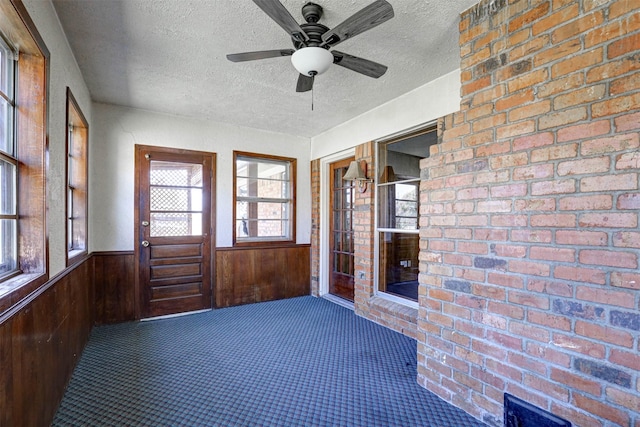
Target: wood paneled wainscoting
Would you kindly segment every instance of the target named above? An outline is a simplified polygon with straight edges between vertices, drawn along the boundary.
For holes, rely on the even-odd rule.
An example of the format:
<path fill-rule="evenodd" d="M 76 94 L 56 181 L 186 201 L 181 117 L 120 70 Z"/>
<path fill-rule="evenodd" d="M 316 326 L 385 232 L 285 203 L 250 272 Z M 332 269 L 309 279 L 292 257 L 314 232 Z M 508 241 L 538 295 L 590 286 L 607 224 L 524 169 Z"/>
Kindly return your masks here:
<path fill-rule="evenodd" d="M 215 262 L 216 279 L 214 287 L 215 297 L 214 303 L 216 308 L 302 296 L 310 294 L 310 244 L 298 245 L 230 248 L 217 248 Z"/>
<path fill-rule="evenodd" d="M 61 400 L 68 382 L 85 345 L 94 322 L 94 294 L 92 282 L 92 259 L 86 258 L 46 283 L 33 293 L 0 315 L 0 426 L 45 426 L 50 424 Z"/>
<path fill-rule="evenodd" d="M 96 296 L 95 300 L 96 308 L 96 325 L 119 323 L 136 320 L 135 277 L 135 256 L 133 251 L 121 251 L 117 252 L 93 252 L 93 277 Z"/>
<path fill-rule="evenodd" d="M 43 426 L 51 423 L 68 382 L 87 341 L 93 325 L 113 323 L 135 320 L 134 252 L 103 252 L 93 254 L 57 275 L 21 301 L 0 314 L 0 412 L 0 426 Z M 216 306 L 221 307 L 300 296 L 310 294 L 310 245 L 293 245 L 282 247 L 229 249 L 217 250 Z"/>

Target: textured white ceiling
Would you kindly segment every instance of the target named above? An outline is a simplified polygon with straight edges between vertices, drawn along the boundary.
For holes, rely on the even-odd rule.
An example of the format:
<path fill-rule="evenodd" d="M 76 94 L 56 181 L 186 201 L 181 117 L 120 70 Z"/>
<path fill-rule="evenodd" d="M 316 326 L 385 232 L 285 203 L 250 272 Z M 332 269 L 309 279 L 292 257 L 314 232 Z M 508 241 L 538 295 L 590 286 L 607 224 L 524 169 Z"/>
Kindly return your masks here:
<path fill-rule="evenodd" d="M 388 72 L 379 79 L 373 79 L 335 65 L 315 80 L 313 95 L 315 109 L 311 111 L 311 92 L 295 93 L 297 74 L 288 57 L 238 63 L 228 61 L 225 54 L 272 49 L 288 49 L 293 47 L 289 35 L 250 0 L 52 0 L 91 93 L 95 101 L 172 114 L 211 120 L 307 137 L 312 137 L 368 111 L 459 67 L 458 30 L 459 14 L 475 4 L 478 0 L 389 0 L 395 10 L 395 17 L 373 29 L 341 43 L 337 50 L 387 65 Z M 320 22 L 332 28 L 374 0 L 316 0 L 325 10 Z M 301 12 L 305 0 L 280 0 L 298 22 L 304 22 Z"/>

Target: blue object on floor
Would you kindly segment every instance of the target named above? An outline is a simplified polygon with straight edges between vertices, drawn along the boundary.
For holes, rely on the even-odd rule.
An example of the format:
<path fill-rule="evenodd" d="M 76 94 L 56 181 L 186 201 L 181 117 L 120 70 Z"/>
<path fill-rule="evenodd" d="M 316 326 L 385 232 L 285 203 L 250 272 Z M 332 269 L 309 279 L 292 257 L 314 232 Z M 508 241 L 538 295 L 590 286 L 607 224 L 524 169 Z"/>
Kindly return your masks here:
<path fill-rule="evenodd" d="M 53 426 L 320 426 L 435 426 L 485 426 L 478 421 L 419 386 L 416 381 L 416 341 L 355 315 L 352 311 L 322 299 L 306 297 L 227 308 L 168 319 L 97 327 L 93 330 L 53 422 Z"/>

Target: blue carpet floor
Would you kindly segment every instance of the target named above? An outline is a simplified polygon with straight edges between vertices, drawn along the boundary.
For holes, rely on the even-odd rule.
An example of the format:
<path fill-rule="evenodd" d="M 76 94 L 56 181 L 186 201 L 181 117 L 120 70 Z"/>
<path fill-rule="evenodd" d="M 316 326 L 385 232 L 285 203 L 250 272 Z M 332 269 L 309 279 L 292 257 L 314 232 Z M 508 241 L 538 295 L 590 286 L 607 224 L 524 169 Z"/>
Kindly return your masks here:
<path fill-rule="evenodd" d="M 53 426 L 357 426 L 438 426 L 485 426 L 463 412 L 449 405 L 416 383 L 416 341 L 356 316 L 349 310 L 324 300 L 311 297 L 293 299 L 222 309 L 170 319 L 121 324 L 94 328 L 53 422 Z"/>

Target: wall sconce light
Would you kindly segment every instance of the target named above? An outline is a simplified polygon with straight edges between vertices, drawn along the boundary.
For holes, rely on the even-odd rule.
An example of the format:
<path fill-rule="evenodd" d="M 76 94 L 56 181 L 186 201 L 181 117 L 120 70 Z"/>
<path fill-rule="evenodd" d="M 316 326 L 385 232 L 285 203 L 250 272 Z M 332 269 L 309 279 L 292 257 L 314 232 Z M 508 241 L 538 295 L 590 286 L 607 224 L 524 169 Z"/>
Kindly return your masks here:
<path fill-rule="evenodd" d="M 373 182 L 373 180 L 367 178 L 363 168 L 363 163 L 366 169 L 366 162 L 364 161 L 359 162 L 355 161 L 352 161 L 347 171 L 343 177 L 344 180 L 357 182 L 358 190 L 362 193 L 366 191 L 368 182 Z"/>

